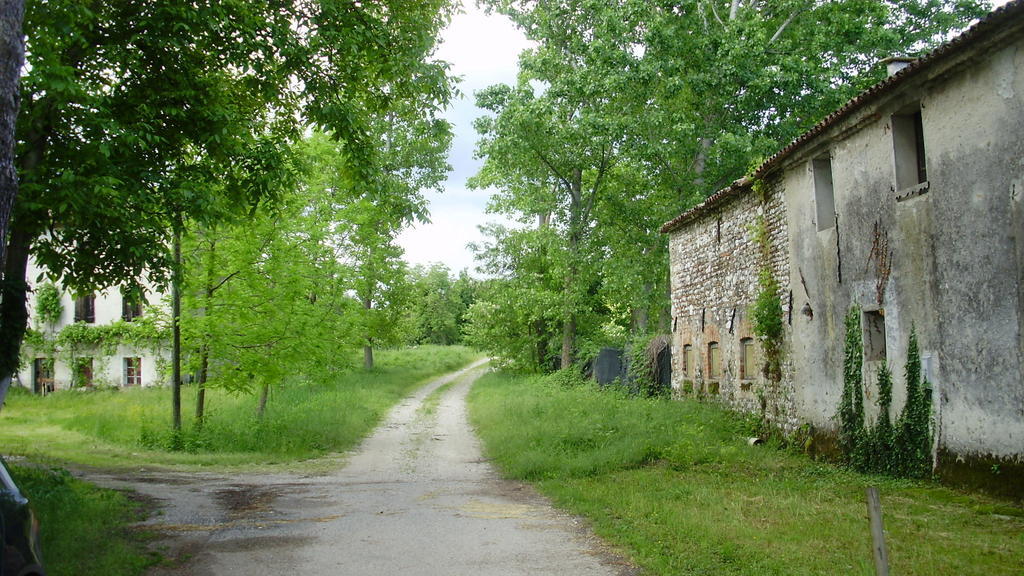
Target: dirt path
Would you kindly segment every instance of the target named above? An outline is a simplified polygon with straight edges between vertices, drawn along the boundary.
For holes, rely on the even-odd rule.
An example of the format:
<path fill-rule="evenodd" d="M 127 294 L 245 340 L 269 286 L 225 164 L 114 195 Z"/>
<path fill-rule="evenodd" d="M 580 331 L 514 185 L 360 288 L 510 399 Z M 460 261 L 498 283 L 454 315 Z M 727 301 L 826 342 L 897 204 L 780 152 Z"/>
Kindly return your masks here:
<path fill-rule="evenodd" d="M 629 565 L 608 551 L 577 519 L 557 511 L 527 486 L 502 480 L 485 460 L 467 419 L 465 398 L 471 384 L 487 368 L 478 365 L 429 383 L 396 407 L 385 422 L 350 457 L 342 469 L 324 476 L 282 475 L 237 475 L 145 473 L 126 475 L 87 474 L 87 479 L 107 486 L 132 489 L 158 500 L 163 511 L 145 522 L 165 536 L 170 555 L 181 559 L 173 566 L 154 569 L 151 575 L 278 575 L 282 574 L 437 575 L 622 575 L 635 573 Z M 442 388 L 439 402 L 431 393 Z"/>

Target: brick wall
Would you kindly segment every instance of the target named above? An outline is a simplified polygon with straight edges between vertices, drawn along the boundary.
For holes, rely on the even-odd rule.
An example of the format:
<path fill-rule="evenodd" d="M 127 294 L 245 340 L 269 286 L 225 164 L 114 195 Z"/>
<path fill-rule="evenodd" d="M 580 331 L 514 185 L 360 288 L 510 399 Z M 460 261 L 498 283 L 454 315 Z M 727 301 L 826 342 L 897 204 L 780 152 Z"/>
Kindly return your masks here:
<path fill-rule="evenodd" d="M 740 190 L 705 207 L 698 216 L 670 234 L 670 261 L 672 280 L 673 350 L 673 387 L 677 394 L 698 396 L 716 399 L 736 409 L 760 414 L 763 410 L 766 418 L 790 432 L 797 427 L 790 363 L 784 359 L 782 380 L 775 384 L 762 376 L 763 355 L 753 331 L 749 310 L 758 292 L 758 275 L 765 259 L 754 232 L 762 216 L 768 231 L 772 272 L 780 285 L 787 342 L 789 338 L 790 302 L 787 224 L 783 196 L 778 183 L 772 183 L 764 196 L 750 189 Z M 755 361 L 753 366 L 741 368 L 743 342 L 752 338 Z M 720 360 L 720 375 L 712 378 L 710 347 L 716 343 Z"/>

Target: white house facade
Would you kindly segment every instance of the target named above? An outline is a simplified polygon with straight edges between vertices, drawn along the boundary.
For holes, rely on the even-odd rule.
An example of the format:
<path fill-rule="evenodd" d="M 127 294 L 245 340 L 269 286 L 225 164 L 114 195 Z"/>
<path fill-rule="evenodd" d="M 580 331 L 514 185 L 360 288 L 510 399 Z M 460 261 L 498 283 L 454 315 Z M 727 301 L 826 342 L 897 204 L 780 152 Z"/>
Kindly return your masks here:
<path fill-rule="evenodd" d="M 29 300 L 29 331 L 22 348 L 22 361 L 15 383 L 39 394 L 65 389 L 100 387 L 130 387 L 159 385 L 165 381 L 169 359 L 169 344 L 162 295 L 144 283 L 134 286 L 115 287 L 96 293 L 75 293 L 41 279 L 44 271 L 34 262 L 30 262 L 27 275 L 32 289 Z"/>

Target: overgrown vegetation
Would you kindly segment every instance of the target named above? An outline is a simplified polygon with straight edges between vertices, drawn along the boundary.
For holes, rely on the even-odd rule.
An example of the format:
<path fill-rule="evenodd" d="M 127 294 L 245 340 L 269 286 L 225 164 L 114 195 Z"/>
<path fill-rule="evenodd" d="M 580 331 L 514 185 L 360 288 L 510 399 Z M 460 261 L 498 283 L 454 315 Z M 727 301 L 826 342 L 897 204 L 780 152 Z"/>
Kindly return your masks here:
<path fill-rule="evenodd" d="M 119 346 L 128 346 L 140 351 L 144 350 L 155 351 L 166 345 L 170 333 L 166 316 L 157 308 L 149 308 L 145 316 L 137 318 L 130 322 L 120 320 L 107 324 L 94 324 L 79 322 L 68 324 L 54 334 L 48 330 L 27 330 L 25 335 L 22 365 L 26 365 L 30 359 L 25 354 L 58 359 L 73 366 L 81 356 L 96 359 L 116 354 Z M 49 320 L 48 324 L 52 324 L 56 320 Z"/>
<path fill-rule="evenodd" d="M 671 346 L 671 336 L 666 334 L 646 335 L 635 336 L 632 340 L 626 351 L 628 362 L 628 376 L 630 380 L 631 389 L 643 395 L 650 396 L 662 396 L 670 393 L 667 385 L 659 384 L 659 367 L 658 358 Z"/>
<path fill-rule="evenodd" d="M 42 398 L 24 392 L 12 393 L 0 418 L 0 443 L 8 453 L 55 458 L 83 464 L 104 466 L 181 465 L 250 465 L 292 462 L 346 450 L 363 438 L 401 397 L 428 378 L 459 368 L 478 356 L 476 352 L 462 347 L 423 346 L 413 349 L 381 350 L 377 367 L 372 371 L 355 370 L 313 378 L 294 378 L 270 390 L 274 398 L 263 418 L 256 417 L 257 398 L 218 389 L 207 390 L 207 414 L 201 426 L 189 421 L 179 434 L 173 431 L 167 413 L 167 389 L 156 388 L 58 392 Z M 184 387 L 184 400 L 194 400 L 196 387 Z"/>
<path fill-rule="evenodd" d="M 780 287 L 771 267 L 770 238 L 765 218 L 762 213 L 753 228 L 752 233 L 761 253 L 762 263 L 758 275 L 758 290 L 750 310 L 754 334 L 759 340 L 764 357 L 763 370 L 764 375 L 770 382 L 779 382 L 782 377 L 784 314 L 780 297 Z"/>
<path fill-rule="evenodd" d="M 909 340 L 905 376 L 907 399 L 894 427 L 890 416 L 893 383 L 891 371 L 884 362 L 877 371 L 877 397 L 878 417 L 872 426 L 866 422 L 864 406 L 863 349 L 860 308 L 852 307 L 845 318 L 844 385 L 838 416 L 840 424 L 840 443 L 846 463 L 861 471 L 920 478 L 926 477 L 932 473 L 932 443 L 931 392 L 927 382 L 921 380 L 921 366 L 916 331 L 912 329 Z"/>
<path fill-rule="evenodd" d="M 245 263 L 251 283 L 237 291 L 281 294 L 303 287 L 311 275 L 293 272 L 300 264 L 346 261 L 355 274 L 330 274 L 319 286 L 343 285 L 342 294 L 356 293 L 363 305 L 351 311 L 367 346 L 389 344 L 374 332 L 397 266 L 394 239 L 403 226 L 426 217 L 422 190 L 438 188 L 448 169 L 444 160 L 451 137 L 448 122 L 440 116 L 455 90 L 447 65 L 433 57 L 437 39 L 456 7 L 445 1 L 369 3 L 282 1 L 222 5 L 166 0 L 148 6 L 58 0 L 24 3 L 24 35 L 13 34 L 26 41 L 20 86 L 20 108 L 12 141 L 19 141 L 13 161 L 20 184 L 5 245 L 0 326 L 0 383 L 15 374 L 28 319 L 23 304 L 30 288 L 26 272 L 30 257 L 49 279 L 73 291 L 95 291 L 136 282 L 144 276 L 157 285 L 180 284 L 179 239 L 196 233 L 252 228 L 246 239 L 277 241 Z M 297 199 L 299 188 L 314 195 L 325 190 L 305 175 L 304 139 L 313 132 L 324 135 L 336 153 L 324 172 L 334 205 L 320 213 Z M 325 225 L 297 230 L 286 225 L 263 236 L 276 218 L 293 225 L 292 208 Z M 293 299 L 273 302 L 260 315 L 300 308 Z M 215 271 L 213 287 L 238 277 L 239 267 Z M 317 242 L 324 226 L 346 243 Z M 275 340 L 242 343 L 265 352 Z M 342 253 L 316 260 L 325 245 Z M 242 332 L 254 338 L 264 325 L 258 322 Z M 316 300 L 316 293 L 305 292 L 299 297 Z"/>
<path fill-rule="evenodd" d="M 818 462 L 774 445 L 749 446 L 746 441 L 757 422 L 713 405 L 697 402 L 634 397 L 580 383 L 565 387 L 563 372 L 544 378 L 497 373 L 484 376 L 470 393 L 471 416 L 484 441 L 487 453 L 509 477 L 533 482 L 559 505 L 590 518 L 596 530 L 651 574 L 791 575 L 872 574 L 871 536 L 864 510 L 864 487 L 870 483 L 881 488 L 892 572 L 907 575 L 1017 575 L 1024 550 L 1024 509 L 979 495 L 965 495 L 929 482 L 876 477 Z"/>
<path fill-rule="evenodd" d="M 49 326 L 55 324 L 59 319 L 63 312 L 63 308 L 61 302 L 61 295 L 59 290 L 52 282 L 44 282 L 36 288 L 35 310 L 37 323 L 42 326 Z"/>
<path fill-rule="evenodd" d="M 80 576 L 84 575 L 129 576 L 142 574 L 145 569 L 160 560 L 145 548 L 146 535 L 138 530 L 126 530 L 125 526 L 139 519 L 140 507 L 123 493 L 99 488 L 73 478 L 66 470 L 10 465 L 10 471 L 18 486 L 29 499 L 40 522 L 41 544 L 48 576 Z"/>
<path fill-rule="evenodd" d="M 931 473 L 933 461 L 932 456 L 934 436 L 933 432 L 932 403 L 932 391 L 927 381 L 921 377 L 921 362 L 916 332 L 912 329 L 909 342 L 905 374 L 907 401 L 896 423 L 894 443 L 897 461 L 895 471 L 899 474 L 915 477 L 923 477 Z"/>

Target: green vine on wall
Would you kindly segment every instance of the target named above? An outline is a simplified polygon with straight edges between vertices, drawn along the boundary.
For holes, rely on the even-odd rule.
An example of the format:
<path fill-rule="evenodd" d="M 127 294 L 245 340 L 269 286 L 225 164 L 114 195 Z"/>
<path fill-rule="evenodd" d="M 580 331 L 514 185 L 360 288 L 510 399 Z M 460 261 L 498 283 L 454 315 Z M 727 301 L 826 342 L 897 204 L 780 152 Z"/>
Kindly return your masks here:
<path fill-rule="evenodd" d="M 933 441 L 931 408 L 932 404 L 932 392 L 927 380 L 922 378 L 920 357 L 916 333 L 913 329 L 910 334 L 907 363 L 905 369 L 905 377 L 907 384 L 907 402 L 897 421 L 895 429 L 895 447 L 899 464 L 897 468 L 901 474 L 913 477 L 923 477 L 929 475 L 932 469 L 932 455 Z"/>
<path fill-rule="evenodd" d="M 863 396 L 863 345 L 860 322 L 860 309 L 853 306 L 845 318 L 846 329 L 844 352 L 844 386 L 838 414 L 840 422 L 840 445 L 848 464 L 860 471 L 880 473 L 903 477 L 927 477 L 931 472 L 932 427 L 931 408 L 931 391 L 926 380 L 921 379 L 921 364 L 916 332 L 912 328 L 909 340 L 905 376 L 907 391 L 907 400 L 894 426 L 889 415 L 892 398 L 892 373 L 884 362 L 877 373 L 879 416 L 874 426 L 868 428 L 864 419 Z"/>
<path fill-rule="evenodd" d="M 771 251 L 770 236 L 765 218 L 762 213 L 751 227 L 752 237 L 761 249 L 762 264 L 758 274 L 758 290 L 750 310 L 752 321 L 752 330 L 760 342 L 764 357 L 763 375 L 772 382 L 781 382 L 782 371 L 784 324 L 784 313 L 779 295 L 780 287 L 771 267 Z M 757 191 L 761 183 L 759 179 L 754 186 Z M 764 192 L 760 191 L 763 199 Z"/>
<path fill-rule="evenodd" d="M 111 356 L 117 353 L 119 346 L 155 351 L 162 347 L 170 338 L 170 330 L 166 318 L 155 310 L 148 310 L 147 314 L 130 322 L 119 320 L 112 323 L 99 325 L 80 322 L 76 322 L 63 327 L 54 337 L 42 331 L 31 329 L 27 330 L 24 342 L 26 347 L 34 354 L 52 358 L 59 358 L 73 368 L 72 373 L 77 374 L 82 356 Z"/>
<path fill-rule="evenodd" d="M 631 340 L 628 347 L 629 362 L 628 367 L 629 379 L 641 394 L 652 397 L 666 395 L 670 393 L 668 389 L 658 385 L 657 381 L 658 363 L 658 356 L 671 345 L 671 337 L 665 333 L 657 335 L 638 335 Z"/>
<path fill-rule="evenodd" d="M 56 348 L 74 353 L 84 350 L 98 350 L 109 356 L 116 353 L 118 346 L 123 345 L 138 348 L 156 349 L 169 338 L 169 328 L 157 315 L 148 314 L 131 322 L 120 321 L 101 325 L 78 322 L 65 326 L 57 335 L 55 339 Z"/>
<path fill-rule="evenodd" d="M 52 326 L 58 322 L 63 312 L 63 307 L 61 303 L 61 295 L 60 290 L 53 284 L 48 282 L 42 284 L 36 288 L 36 298 L 35 309 L 37 322 L 41 326 Z"/>
<path fill-rule="evenodd" d="M 848 313 L 845 319 L 845 333 L 843 383 L 843 390 L 839 409 L 840 429 L 840 445 L 847 460 L 855 466 L 865 458 L 859 452 L 865 445 L 864 436 L 863 377 L 863 345 L 860 327 L 860 310 L 854 306 Z"/>

